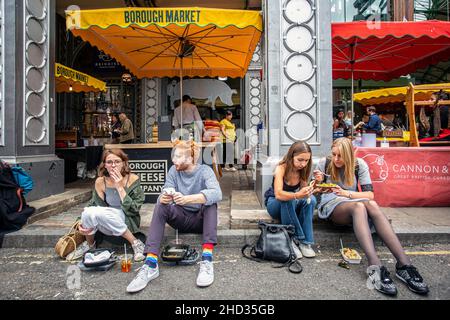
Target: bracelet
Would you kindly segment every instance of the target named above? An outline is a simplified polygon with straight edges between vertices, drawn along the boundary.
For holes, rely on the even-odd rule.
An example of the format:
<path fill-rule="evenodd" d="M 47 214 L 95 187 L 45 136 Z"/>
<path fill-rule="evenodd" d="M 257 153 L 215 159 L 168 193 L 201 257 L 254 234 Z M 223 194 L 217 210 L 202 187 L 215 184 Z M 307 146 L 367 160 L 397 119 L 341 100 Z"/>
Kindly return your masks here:
<path fill-rule="evenodd" d="M 348 193 L 348 198 L 351 199 L 352 199 L 352 193 L 350 190 Z"/>

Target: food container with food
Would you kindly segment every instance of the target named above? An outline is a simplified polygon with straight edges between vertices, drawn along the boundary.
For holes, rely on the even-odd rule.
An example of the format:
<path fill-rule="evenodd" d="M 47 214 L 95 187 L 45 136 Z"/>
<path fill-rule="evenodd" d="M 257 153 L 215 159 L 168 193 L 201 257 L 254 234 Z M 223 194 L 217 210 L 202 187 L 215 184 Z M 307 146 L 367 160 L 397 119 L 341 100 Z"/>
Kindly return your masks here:
<path fill-rule="evenodd" d="M 342 238 L 340 238 L 341 247 L 340 251 L 341 255 L 345 261 L 351 264 L 360 264 L 362 259 L 358 252 L 354 249 L 343 247 Z"/>
<path fill-rule="evenodd" d="M 360 264 L 362 259 L 358 252 L 356 250 L 349 248 L 344 248 L 340 250 L 342 256 L 345 261 L 351 264 Z"/>
<path fill-rule="evenodd" d="M 316 184 L 316 186 L 317 188 L 328 189 L 336 188 L 337 186 L 336 184 L 330 183 L 322 183 L 320 184 Z"/>

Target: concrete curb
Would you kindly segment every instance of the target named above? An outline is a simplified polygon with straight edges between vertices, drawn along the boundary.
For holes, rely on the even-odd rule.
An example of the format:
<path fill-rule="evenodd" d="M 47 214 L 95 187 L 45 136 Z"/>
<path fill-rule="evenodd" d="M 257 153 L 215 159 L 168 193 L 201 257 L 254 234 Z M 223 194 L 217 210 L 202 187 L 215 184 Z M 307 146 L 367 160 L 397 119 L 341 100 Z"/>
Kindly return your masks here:
<path fill-rule="evenodd" d="M 67 211 L 71 208 L 81 203 L 86 202 L 91 198 L 92 194 L 92 190 L 80 189 L 70 189 L 65 192 L 59 195 L 52 196 L 44 199 L 31 202 L 27 203 L 31 206 L 36 208 L 35 213 L 27 220 L 27 225 L 30 225 L 40 220 L 46 219 L 52 216 L 54 216 Z"/>
<path fill-rule="evenodd" d="M 60 228 L 38 228 L 34 229 L 30 228 L 26 228 L 14 233 L 5 235 L 1 248 L 50 248 L 54 246 L 60 237 L 64 235 L 67 230 Z M 259 236 L 260 231 L 255 229 L 234 229 L 230 230 L 218 230 L 218 244 L 223 247 L 240 248 L 246 244 L 254 244 Z M 351 230 L 339 231 L 329 229 L 319 228 L 314 234 L 316 244 L 322 247 L 328 246 L 339 248 L 340 244 L 339 238 L 341 237 L 345 246 L 353 246 L 358 245 L 356 238 Z M 450 243 L 450 233 L 444 232 L 433 232 L 435 233 L 414 231 L 412 232 L 396 232 L 403 246 L 408 246 L 420 244 Z M 185 243 L 191 244 L 198 247 L 202 241 L 201 235 L 193 234 L 180 234 L 179 238 Z M 173 228 L 166 232 L 163 243 L 166 244 L 175 239 L 175 234 Z M 374 240 L 377 245 L 382 244 L 381 240 L 375 235 Z M 148 233 L 145 230 L 144 234 Z"/>

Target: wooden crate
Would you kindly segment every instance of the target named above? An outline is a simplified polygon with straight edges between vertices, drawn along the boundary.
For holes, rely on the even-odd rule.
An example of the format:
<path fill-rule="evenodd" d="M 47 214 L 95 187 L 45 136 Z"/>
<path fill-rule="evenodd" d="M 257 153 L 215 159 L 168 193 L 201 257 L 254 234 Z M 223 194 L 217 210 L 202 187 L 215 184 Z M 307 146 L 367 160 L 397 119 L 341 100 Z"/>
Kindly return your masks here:
<path fill-rule="evenodd" d="M 399 129 L 390 131 L 386 130 L 383 130 L 382 132 L 382 136 L 385 137 L 403 137 L 403 131 L 402 129 Z"/>
<path fill-rule="evenodd" d="M 76 142 L 77 140 L 77 131 L 56 131 L 55 136 L 55 140 L 60 141 L 72 141 Z"/>

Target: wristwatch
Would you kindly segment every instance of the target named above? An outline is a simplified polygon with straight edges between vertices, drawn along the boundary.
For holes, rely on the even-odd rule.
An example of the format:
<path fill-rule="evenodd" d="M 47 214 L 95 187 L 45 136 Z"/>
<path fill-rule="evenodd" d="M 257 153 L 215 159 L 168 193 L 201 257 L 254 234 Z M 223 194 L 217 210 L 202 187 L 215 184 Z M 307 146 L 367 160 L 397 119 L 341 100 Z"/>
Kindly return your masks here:
<path fill-rule="evenodd" d="M 348 196 L 349 199 L 352 199 L 352 193 L 353 192 L 349 191 Z"/>

